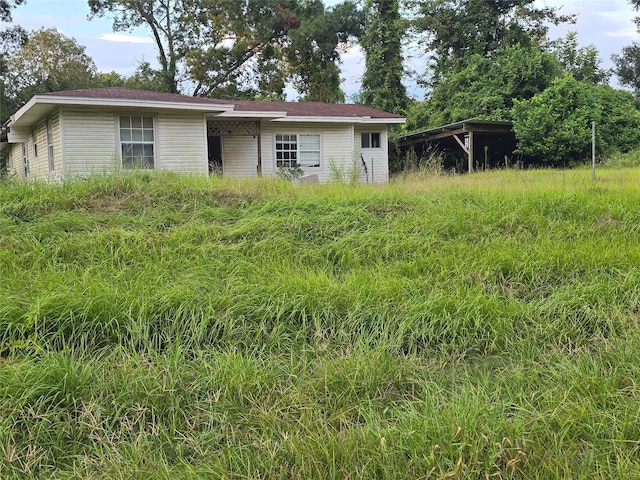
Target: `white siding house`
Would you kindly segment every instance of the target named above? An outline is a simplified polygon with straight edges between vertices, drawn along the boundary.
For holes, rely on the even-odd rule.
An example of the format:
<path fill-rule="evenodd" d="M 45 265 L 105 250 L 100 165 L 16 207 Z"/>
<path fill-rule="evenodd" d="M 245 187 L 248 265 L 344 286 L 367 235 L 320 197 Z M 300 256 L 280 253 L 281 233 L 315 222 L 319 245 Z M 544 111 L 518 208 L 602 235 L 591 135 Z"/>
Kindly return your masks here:
<path fill-rule="evenodd" d="M 59 92 L 37 95 L 15 113 L 0 131 L 0 148 L 8 148 L 8 167 L 10 175 L 26 179 L 34 178 L 58 181 L 75 176 L 85 176 L 132 169 L 164 169 L 192 174 L 219 173 L 234 177 L 275 176 L 280 169 L 301 168 L 304 176 L 312 180 L 325 181 L 339 174 L 357 171 L 361 181 L 386 182 L 388 178 L 388 156 L 387 127 L 405 121 L 400 116 L 358 105 L 285 102 L 231 101 L 116 88 Z"/>

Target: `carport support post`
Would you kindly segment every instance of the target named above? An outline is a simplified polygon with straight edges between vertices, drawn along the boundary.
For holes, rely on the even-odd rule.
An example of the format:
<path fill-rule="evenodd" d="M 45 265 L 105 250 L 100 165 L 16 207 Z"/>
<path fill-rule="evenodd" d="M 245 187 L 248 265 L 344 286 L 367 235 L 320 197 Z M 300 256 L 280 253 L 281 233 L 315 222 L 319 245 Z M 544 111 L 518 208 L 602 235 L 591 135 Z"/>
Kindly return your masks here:
<path fill-rule="evenodd" d="M 468 171 L 469 173 L 473 173 L 474 169 L 474 131 L 470 129 L 469 134 L 469 141 L 468 162 Z"/>

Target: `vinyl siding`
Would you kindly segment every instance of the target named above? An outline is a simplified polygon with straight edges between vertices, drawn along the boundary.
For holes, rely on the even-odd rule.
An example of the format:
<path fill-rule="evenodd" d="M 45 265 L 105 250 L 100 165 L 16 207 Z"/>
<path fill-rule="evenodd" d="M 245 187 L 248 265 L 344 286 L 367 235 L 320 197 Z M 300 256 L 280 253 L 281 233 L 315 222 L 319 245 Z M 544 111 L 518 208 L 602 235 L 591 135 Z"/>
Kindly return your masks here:
<path fill-rule="evenodd" d="M 155 113 L 135 111 L 114 111 L 110 109 L 76 109 L 64 111 L 64 144 L 66 174 L 85 176 L 95 173 L 107 173 L 120 168 L 119 158 L 118 119 L 119 115 L 154 115 L 156 168 L 172 170 L 187 173 L 207 173 L 207 163 L 205 127 L 203 114 Z"/>
<path fill-rule="evenodd" d="M 62 141 L 61 114 L 51 117 L 51 124 L 53 141 L 54 171 L 49 171 L 49 164 L 47 138 L 46 122 L 43 122 L 43 128 L 42 133 L 38 133 L 38 157 L 42 159 L 45 163 L 47 172 L 50 178 L 60 181 L 64 178 L 64 167 Z"/>
<path fill-rule="evenodd" d="M 9 176 L 24 179 L 24 168 L 22 152 L 22 144 L 20 143 L 9 144 L 9 160 L 7 170 Z"/>
<path fill-rule="evenodd" d="M 156 156 L 157 168 L 189 173 L 197 173 L 206 174 L 208 171 L 206 133 L 206 122 L 203 114 L 193 113 L 189 114 L 169 113 L 159 113 L 156 118 L 156 143 L 157 149 Z"/>
<path fill-rule="evenodd" d="M 258 153 L 257 140 L 250 136 L 232 136 L 222 138 L 223 175 L 231 177 L 235 177 L 244 178 L 257 176 Z M 263 132 L 262 141 L 263 169 L 263 175 L 270 175 L 264 170 L 265 138 Z"/>
<path fill-rule="evenodd" d="M 60 180 L 63 174 L 62 163 L 60 120 L 60 114 L 57 112 L 48 117 L 51 122 L 52 134 L 54 149 L 54 170 L 50 172 L 49 165 L 47 135 L 47 126 L 46 119 L 39 121 L 32 129 L 27 141 L 24 143 L 29 164 L 29 172 L 28 179 L 49 180 Z M 17 143 L 11 145 L 10 149 L 11 153 L 11 164 L 8 170 L 9 174 L 24 178 L 24 162 L 22 149 L 23 143 Z M 37 155 L 34 146 L 37 145 Z"/>
<path fill-rule="evenodd" d="M 386 125 L 370 125 L 366 126 L 356 126 L 354 133 L 354 147 L 359 158 L 361 153 L 367 166 L 369 175 L 369 181 L 373 183 L 384 183 L 388 182 L 389 175 L 388 168 L 388 137 Z M 380 133 L 380 148 L 371 148 L 361 149 L 361 133 L 368 133 Z"/>
<path fill-rule="evenodd" d="M 24 144 L 26 148 L 27 159 L 29 163 L 29 174 L 27 179 L 50 180 L 58 180 L 62 178 L 62 155 L 60 143 L 60 115 L 56 113 L 48 117 L 51 122 L 51 130 L 53 135 L 54 155 L 54 162 L 55 167 L 53 171 L 49 171 L 49 163 L 47 139 L 47 126 L 46 119 L 41 120 L 32 128 L 27 140 Z M 8 167 L 8 171 L 9 175 L 21 178 L 25 178 L 24 169 L 24 159 L 22 149 L 23 143 L 16 143 L 9 146 L 10 160 Z M 37 156 L 36 151 L 35 145 L 37 145 Z"/>
<path fill-rule="evenodd" d="M 29 178 L 40 179 L 46 179 L 49 175 L 49 170 L 47 154 L 47 145 L 46 122 L 47 121 L 43 120 L 36 124 L 35 128 L 37 144 L 38 156 L 35 156 L 34 148 L 33 135 L 30 135 L 27 144 L 27 152 L 30 171 Z"/>
<path fill-rule="evenodd" d="M 313 168 L 306 170 L 304 174 L 317 174 L 320 181 L 326 181 L 331 179 L 331 165 L 346 172 L 352 167 L 353 152 L 353 129 L 352 125 L 336 124 L 306 124 L 302 123 L 294 124 L 266 124 L 262 125 L 262 141 L 263 175 L 272 176 L 276 174 L 277 170 L 275 156 L 275 146 L 274 141 L 276 133 L 293 134 L 319 134 L 321 142 L 321 164 L 319 169 Z"/>
<path fill-rule="evenodd" d="M 64 168 L 66 176 L 73 176 L 77 175 L 82 177 L 94 174 L 100 174 L 112 172 L 118 168 L 118 149 L 116 143 L 116 130 L 114 113 L 106 109 L 65 109 L 62 114 L 64 130 L 62 137 L 62 141 L 64 145 Z"/>

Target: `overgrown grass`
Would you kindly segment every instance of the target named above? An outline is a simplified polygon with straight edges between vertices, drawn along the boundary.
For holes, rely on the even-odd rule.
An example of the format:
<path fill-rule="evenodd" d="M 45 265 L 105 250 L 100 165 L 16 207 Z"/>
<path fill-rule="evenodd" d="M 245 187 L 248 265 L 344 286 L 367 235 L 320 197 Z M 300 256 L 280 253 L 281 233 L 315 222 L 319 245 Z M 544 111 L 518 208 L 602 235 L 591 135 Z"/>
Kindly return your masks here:
<path fill-rule="evenodd" d="M 448 177 L 413 175 L 384 186 L 300 185 L 263 179 L 249 182 L 186 177 L 158 172 L 68 182 L 63 185 L 4 183 L 0 187 L 0 478 L 635 478 L 640 475 L 640 243 L 640 169 L 607 166 L 592 183 L 589 170 L 507 171 Z"/>

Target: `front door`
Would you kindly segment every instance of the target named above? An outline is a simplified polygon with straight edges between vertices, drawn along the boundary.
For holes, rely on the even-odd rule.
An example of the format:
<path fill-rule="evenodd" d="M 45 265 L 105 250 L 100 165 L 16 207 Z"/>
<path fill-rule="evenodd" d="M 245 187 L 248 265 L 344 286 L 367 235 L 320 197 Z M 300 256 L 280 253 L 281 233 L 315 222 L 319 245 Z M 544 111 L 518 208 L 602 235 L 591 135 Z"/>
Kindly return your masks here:
<path fill-rule="evenodd" d="M 213 174 L 221 176 L 223 172 L 222 149 L 222 142 L 220 136 L 207 136 L 208 156 L 208 164 L 209 174 Z"/>

